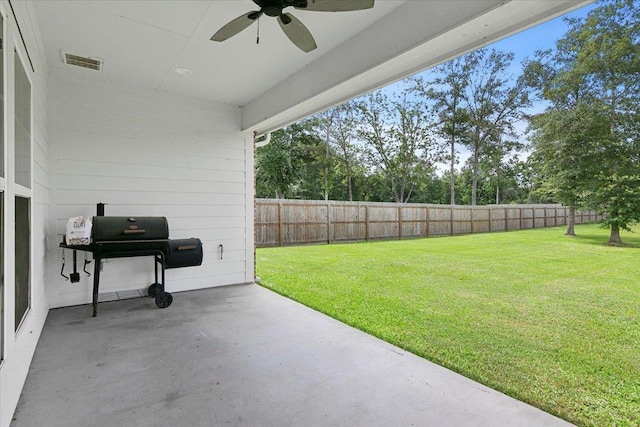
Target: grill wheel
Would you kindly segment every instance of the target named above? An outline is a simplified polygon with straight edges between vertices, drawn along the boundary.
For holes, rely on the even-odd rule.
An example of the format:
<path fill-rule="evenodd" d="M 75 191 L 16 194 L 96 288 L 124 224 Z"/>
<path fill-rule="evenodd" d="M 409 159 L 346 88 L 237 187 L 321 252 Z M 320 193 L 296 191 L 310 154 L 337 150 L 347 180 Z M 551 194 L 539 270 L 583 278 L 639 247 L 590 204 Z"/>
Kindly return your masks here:
<path fill-rule="evenodd" d="M 159 283 L 152 283 L 148 288 L 148 296 L 152 298 L 155 298 L 157 294 L 157 290 L 160 285 Z"/>
<path fill-rule="evenodd" d="M 159 308 L 165 308 L 169 307 L 172 303 L 173 302 L 173 298 L 171 294 L 167 292 L 165 292 L 161 295 L 156 295 L 155 300 L 156 306 Z"/>

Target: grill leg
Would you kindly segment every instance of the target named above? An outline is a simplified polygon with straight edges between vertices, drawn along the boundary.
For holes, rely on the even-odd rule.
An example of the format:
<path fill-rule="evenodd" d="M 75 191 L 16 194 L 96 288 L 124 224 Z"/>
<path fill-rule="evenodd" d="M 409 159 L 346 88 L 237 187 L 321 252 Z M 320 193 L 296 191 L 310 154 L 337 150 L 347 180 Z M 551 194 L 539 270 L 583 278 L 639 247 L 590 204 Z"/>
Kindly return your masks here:
<path fill-rule="evenodd" d="M 93 295 L 93 317 L 97 317 L 97 307 L 98 301 L 99 283 L 100 275 L 101 257 L 99 256 L 94 256 L 94 260 Z"/>
<path fill-rule="evenodd" d="M 157 289 L 157 293 L 155 299 L 156 306 L 159 308 L 165 308 L 171 305 L 173 298 L 169 292 L 165 292 L 165 261 L 164 254 L 160 253 L 159 255 L 161 267 L 161 281 L 158 285 Z"/>
<path fill-rule="evenodd" d="M 155 282 L 157 285 L 158 281 L 158 263 L 159 265 L 162 261 L 161 258 L 157 255 L 155 255 L 154 258 L 154 270 Z"/>
<path fill-rule="evenodd" d="M 161 254 L 161 280 L 161 293 L 164 294 L 165 290 L 165 261 L 164 254 Z"/>
<path fill-rule="evenodd" d="M 160 286 L 158 279 L 158 265 L 162 263 L 162 261 L 160 257 L 160 255 L 154 255 L 154 275 L 155 279 L 153 283 L 148 287 L 148 295 L 153 298 L 155 298 L 157 294 L 158 290 Z"/>

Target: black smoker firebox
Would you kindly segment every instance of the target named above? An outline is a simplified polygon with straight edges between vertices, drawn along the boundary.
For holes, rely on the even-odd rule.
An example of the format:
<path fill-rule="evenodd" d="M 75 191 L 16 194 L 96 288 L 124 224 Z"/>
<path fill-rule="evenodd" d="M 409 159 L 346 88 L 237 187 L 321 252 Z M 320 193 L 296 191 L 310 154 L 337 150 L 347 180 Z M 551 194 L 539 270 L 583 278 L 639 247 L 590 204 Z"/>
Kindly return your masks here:
<path fill-rule="evenodd" d="M 97 317 L 97 309 L 100 275 L 100 267 L 102 259 L 147 256 L 153 256 L 154 264 L 155 282 L 148 287 L 148 295 L 155 298 L 155 303 L 158 308 L 165 308 L 171 305 L 173 298 L 171 294 L 165 291 L 165 269 L 198 266 L 202 264 L 203 252 L 201 240 L 196 238 L 184 239 L 169 239 L 169 230 L 167 221 L 165 217 L 114 217 L 104 216 L 104 204 L 100 203 L 98 207 L 98 216 L 93 217 L 93 225 L 91 231 L 91 243 L 87 245 L 67 245 L 65 240 L 59 246 L 74 250 L 74 272 L 77 276 L 75 262 L 75 251 L 79 250 L 92 253 L 94 258 L 93 291 L 93 317 Z M 161 272 L 159 281 L 158 267 Z"/>

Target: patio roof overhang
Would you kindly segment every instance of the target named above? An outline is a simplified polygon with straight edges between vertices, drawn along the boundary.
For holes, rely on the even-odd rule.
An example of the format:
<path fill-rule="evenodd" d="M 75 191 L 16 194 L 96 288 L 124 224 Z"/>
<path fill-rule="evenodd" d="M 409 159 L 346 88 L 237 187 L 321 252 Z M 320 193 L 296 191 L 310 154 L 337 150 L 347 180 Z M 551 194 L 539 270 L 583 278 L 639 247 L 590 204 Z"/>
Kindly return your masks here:
<path fill-rule="evenodd" d="M 268 17 L 261 18 L 260 45 L 256 44 L 256 25 L 223 43 L 209 41 L 211 35 L 229 20 L 257 7 L 250 0 L 128 1 L 51 0 L 44 2 L 32 2 L 39 20 L 48 66 L 66 73 L 74 73 L 77 79 L 102 79 L 240 106 L 242 111 L 241 127 L 245 131 L 268 132 L 352 98 L 588 4 L 594 0 L 408 0 L 378 0 L 372 10 L 344 13 L 314 13 L 297 10 L 292 11 L 312 32 L 319 46 L 315 51 L 305 54 L 289 42 L 275 22 Z M 98 73 L 65 65 L 61 59 L 62 51 L 104 59 L 104 69 Z M 191 71 L 191 75 L 182 75 L 175 71 L 180 67 Z"/>

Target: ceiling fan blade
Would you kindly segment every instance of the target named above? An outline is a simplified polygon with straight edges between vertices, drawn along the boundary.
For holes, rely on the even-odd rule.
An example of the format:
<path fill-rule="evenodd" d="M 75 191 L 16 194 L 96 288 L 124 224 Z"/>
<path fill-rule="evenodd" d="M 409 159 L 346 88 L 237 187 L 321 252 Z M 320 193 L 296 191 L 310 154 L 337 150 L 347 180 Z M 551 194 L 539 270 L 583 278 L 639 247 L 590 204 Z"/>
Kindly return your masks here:
<path fill-rule="evenodd" d="M 278 17 L 278 22 L 286 35 L 295 45 L 305 52 L 309 52 L 317 48 L 316 42 L 311 34 L 301 21 L 294 16 L 288 13 L 285 13 Z"/>
<path fill-rule="evenodd" d="M 316 11 L 333 12 L 352 11 L 369 9 L 374 7 L 375 0 L 307 0 L 307 7 L 295 6 L 296 8 L 301 10 Z"/>
<path fill-rule="evenodd" d="M 252 11 L 237 18 L 231 21 L 224 26 L 213 35 L 210 40 L 220 42 L 224 41 L 237 34 L 248 27 L 258 19 L 262 14 L 262 12 L 256 11 Z"/>

